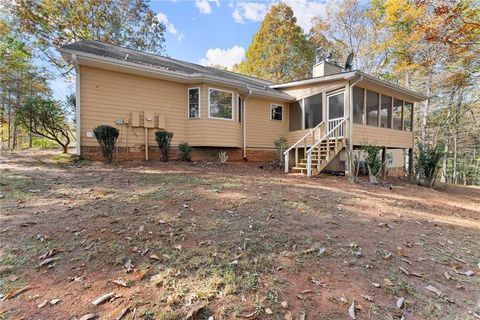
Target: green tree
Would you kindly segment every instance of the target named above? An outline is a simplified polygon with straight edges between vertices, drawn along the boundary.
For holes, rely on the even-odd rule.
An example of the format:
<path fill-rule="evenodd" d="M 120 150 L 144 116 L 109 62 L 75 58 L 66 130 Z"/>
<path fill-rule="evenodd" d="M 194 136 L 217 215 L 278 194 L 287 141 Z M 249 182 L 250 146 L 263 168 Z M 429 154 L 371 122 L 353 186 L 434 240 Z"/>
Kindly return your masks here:
<path fill-rule="evenodd" d="M 164 39 L 165 25 L 161 23 L 155 14 L 149 7 L 146 0 L 22 0 L 15 3 L 11 9 L 21 30 L 32 36 L 35 44 L 45 55 L 49 61 L 64 68 L 53 48 L 81 40 L 98 40 L 113 44 L 120 45 L 149 52 L 164 53 Z"/>
<path fill-rule="evenodd" d="M 255 35 L 251 44 L 246 53 L 246 60 L 235 67 L 235 71 L 248 75 L 276 82 L 285 82 L 305 78 L 309 76 L 314 62 L 315 51 L 313 46 L 309 43 L 302 29 L 296 23 L 296 19 L 291 8 L 284 3 L 280 3 L 272 6 L 262 23 L 260 29 Z"/>
<path fill-rule="evenodd" d="M 17 110 L 16 119 L 19 125 L 35 134 L 56 142 L 62 147 L 64 153 L 68 152 L 68 146 L 71 140 L 72 133 L 68 124 L 66 114 L 60 104 L 51 99 L 36 96 L 27 98 L 24 104 Z"/>

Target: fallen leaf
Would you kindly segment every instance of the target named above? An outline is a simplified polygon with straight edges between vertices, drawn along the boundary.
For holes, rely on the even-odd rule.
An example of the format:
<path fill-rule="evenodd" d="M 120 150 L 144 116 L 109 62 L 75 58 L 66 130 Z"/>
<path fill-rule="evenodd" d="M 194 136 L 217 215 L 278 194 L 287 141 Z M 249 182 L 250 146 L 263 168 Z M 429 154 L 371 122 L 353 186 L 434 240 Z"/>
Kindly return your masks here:
<path fill-rule="evenodd" d="M 128 305 L 127 307 L 122 307 L 115 309 L 112 313 L 110 317 L 110 319 L 116 320 L 120 320 L 122 317 L 126 315 L 129 310 L 129 309 Z"/>
<path fill-rule="evenodd" d="M 44 254 L 40 256 L 39 257 L 40 260 L 43 260 L 51 257 L 59 253 L 60 251 L 54 248 L 50 250 Z"/>
<path fill-rule="evenodd" d="M 287 309 L 288 307 L 288 302 L 287 301 L 283 301 L 281 302 L 281 306 L 283 309 Z"/>
<path fill-rule="evenodd" d="M 348 310 L 350 318 L 352 319 L 356 319 L 355 305 L 355 301 L 354 300 Z"/>
<path fill-rule="evenodd" d="M 293 317 L 290 311 L 289 311 L 285 314 L 284 319 L 287 320 L 293 320 Z"/>
<path fill-rule="evenodd" d="M 407 271 L 409 270 L 404 269 L 406 268 L 400 267 L 399 266 L 400 272 L 401 270 L 404 274 L 409 275 L 411 274 Z"/>
<path fill-rule="evenodd" d="M 59 303 L 60 301 L 61 303 L 61 299 L 55 298 L 57 299 L 52 299 L 50 302 L 51 305 L 55 305 Z"/>
<path fill-rule="evenodd" d="M 158 260 L 156 261 L 162 260 L 155 254 L 151 254 L 149 258 L 153 260 Z"/>
<path fill-rule="evenodd" d="M 386 278 L 384 280 L 384 284 L 390 286 L 394 286 L 394 285 L 390 279 Z"/>
<path fill-rule="evenodd" d="M 441 297 L 443 293 L 438 289 L 431 285 L 429 285 L 425 287 L 425 289 L 436 294 L 437 296 Z"/>
<path fill-rule="evenodd" d="M 48 258 L 42 261 L 39 265 L 39 267 L 41 267 L 45 265 L 47 265 L 55 261 L 57 261 L 61 259 L 59 258 L 56 257 L 52 258 Z"/>
<path fill-rule="evenodd" d="M 117 279 L 112 281 L 114 283 L 123 287 L 127 287 L 127 283 L 123 280 L 120 278 Z"/>
<path fill-rule="evenodd" d="M 451 278 L 450 274 L 446 271 L 447 272 L 443 272 L 445 273 L 443 274 L 446 279 L 448 280 L 452 279 Z"/>
<path fill-rule="evenodd" d="M 79 320 L 90 320 L 95 318 L 96 316 L 96 315 L 92 313 L 88 313 L 90 314 L 87 314 L 81 317 Z"/>
<path fill-rule="evenodd" d="M 381 287 L 382 286 L 378 283 L 372 283 L 373 286 L 377 288 Z"/>
<path fill-rule="evenodd" d="M 7 293 L 1 300 L 2 302 L 8 299 L 11 299 L 24 292 L 32 288 L 30 285 L 28 285 L 18 289 L 13 289 L 8 292 Z"/>
<path fill-rule="evenodd" d="M 101 296 L 92 302 L 93 305 L 97 305 L 101 304 L 107 300 L 110 299 L 115 296 L 115 294 L 114 292 L 110 292 L 110 293 L 105 294 Z"/>
<path fill-rule="evenodd" d="M 48 304 L 49 300 L 44 300 L 43 302 L 36 306 L 39 308 L 42 308 L 46 306 Z"/>
<path fill-rule="evenodd" d="M 198 303 L 194 305 L 193 305 L 188 312 L 184 318 L 184 320 L 192 319 L 193 316 L 197 314 L 200 310 L 204 308 L 206 305 L 202 303 Z"/>
<path fill-rule="evenodd" d="M 397 301 L 396 305 L 398 309 L 401 309 L 403 307 L 404 303 L 404 298 L 402 297 L 400 297 Z"/>
<path fill-rule="evenodd" d="M 127 273 L 129 273 L 133 270 L 134 266 L 133 267 L 132 260 L 130 259 L 128 259 L 124 266 L 126 270 Z"/>
<path fill-rule="evenodd" d="M 269 315 L 273 314 L 273 312 L 270 308 L 266 308 L 265 311 L 265 313 Z"/>
<path fill-rule="evenodd" d="M 373 298 L 370 296 L 368 295 L 358 294 L 366 300 L 369 301 L 373 301 Z"/>
<path fill-rule="evenodd" d="M 303 310 L 303 312 L 301 312 L 299 316 L 299 320 L 305 320 L 306 318 L 306 314 Z"/>
<path fill-rule="evenodd" d="M 472 276 L 476 274 L 471 270 L 467 270 L 469 271 L 464 272 L 464 275 L 468 276 Z"/>

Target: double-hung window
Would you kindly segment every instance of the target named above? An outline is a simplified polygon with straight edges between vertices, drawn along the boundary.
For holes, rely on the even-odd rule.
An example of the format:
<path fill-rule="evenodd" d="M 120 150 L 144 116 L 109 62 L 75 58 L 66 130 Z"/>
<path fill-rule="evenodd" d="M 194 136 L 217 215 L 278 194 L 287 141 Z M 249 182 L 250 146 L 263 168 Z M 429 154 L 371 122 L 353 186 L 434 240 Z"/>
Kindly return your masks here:
<path fill-rule="evenodd" d="M 271 120 L 275 120 L 282 121 L 283 119 L 283 106 L 279 105 L 271 105 Z"/>
<path fill-rule="evenodd" d="M 189 88 L 188 91 L 188 115 L 189 119 L 193 119 L 200 118 L 200 88 Z"/>
<path fill-rule="evenodd" d="M 209 88 L 209 118 L 215 118 L 222 119 L 233 120 L 233 92 L 224 90 L 216 89 Z"/>

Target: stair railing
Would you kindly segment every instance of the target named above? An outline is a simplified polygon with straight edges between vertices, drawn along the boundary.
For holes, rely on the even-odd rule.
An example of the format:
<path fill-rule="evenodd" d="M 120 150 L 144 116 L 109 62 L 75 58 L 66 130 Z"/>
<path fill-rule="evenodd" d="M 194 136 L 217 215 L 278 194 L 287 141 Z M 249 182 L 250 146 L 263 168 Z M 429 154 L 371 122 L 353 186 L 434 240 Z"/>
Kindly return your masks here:
<path fill-rule="evenodd" d="M 289 167 L 289 153 L 294 147 L 295 149 L 295 166 L 299 165 L 298 164 L 298 148 L 299 144 L 303 142 L 304 154 L 308 153 L 307 152 L 307 138 L 312 137 L 312 145 L 316 143 L 318 141 L 314 138 L 317 137 L 315 136 L 320 137 L 322 133 L 321 128 L 322 125 L 324 125 L 325 121 L 322 121 L 316 126 L 310 130 L 301 138 L 294 144 L 291 146 L 283 153 L 284 155 L 285 172 L 288 173 Z M 318 130 L 318 134 L 314 133 Z"/>
<path fill-rule="evenodd" d="M 335 149 L 338 145 L 338 138 L 343 137 L 344 133 L 344 125 L 348 117 L 343 117 L 329 120 L 327 126 L 329 130 L 323 137 L 310 147 L 307 151 L 307 175 L 309 178 L 312 174 L 312 152 L 316 147 L 318 151 L 317 164 L 317 168 L 321 167 L 320 166 L 320 152 L 319 147 L 324 140 L 326 140 L 326 158 L 327 164 L 330 160 L 330 147 L 331 139 L 334 138 Z"/>

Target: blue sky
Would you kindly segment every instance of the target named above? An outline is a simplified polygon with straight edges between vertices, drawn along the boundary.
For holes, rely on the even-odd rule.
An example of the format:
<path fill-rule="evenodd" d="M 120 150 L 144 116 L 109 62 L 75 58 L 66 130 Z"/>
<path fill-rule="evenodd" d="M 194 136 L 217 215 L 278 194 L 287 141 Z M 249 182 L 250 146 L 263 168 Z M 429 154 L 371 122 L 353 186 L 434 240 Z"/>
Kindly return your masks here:
<path fill-rule="evenodd" d="M 255 33 L 259 30 L 260 24 L 269 8 L 273 4 L 279 0 L 265 1 L 244 1 L 172 0 L 152 0 L 149 4 L 152 10 L 156 13 L 158 18 L 166 25 L 165 39 L 166 53 L 169 57 L 205 65 L 220 65 L 230 68 L 236 63 L 241 61 Z M 310 27 L 311 19 L 315 16 L 325 14 L 326 0 L 282 0 L 292 7 L 299 25 L 307 31 Z M 74 84 L 59 78 L 52 82 L 55 97 L 60 100 L 68 93 L 74 91 Z"/>

